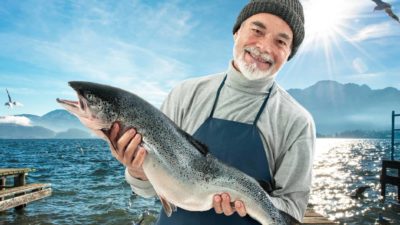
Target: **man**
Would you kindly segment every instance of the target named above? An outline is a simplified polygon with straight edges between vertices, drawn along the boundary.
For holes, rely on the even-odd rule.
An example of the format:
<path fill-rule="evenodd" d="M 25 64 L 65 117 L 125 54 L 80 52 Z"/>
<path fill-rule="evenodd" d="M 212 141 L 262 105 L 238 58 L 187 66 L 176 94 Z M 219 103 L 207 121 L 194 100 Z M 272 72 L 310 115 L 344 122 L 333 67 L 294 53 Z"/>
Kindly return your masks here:
<path fill-rule="evenodd" d="M 274 205 L 280 210 L 301 221 L 306 209 L 311 186 L 312 163 L 315 139 L 315 130 L 313 120 L 309 113 L 275 82 L 276 74 L 284 64 L 294 56 L 304 37 L 304 23 L 303 10 L 299 0 L 252 0 L 243 8 L 233 28 L 233 37 L 234 41 L 233 58 L 227 71 L 222 73 L 186 81 L 174 88 L 160 109 L 180 127 L 208 146 L 211 153 L 222 161 L 239 169 L 251 176 L 270 184 L 270 195 Z M 155 195 L 154 189 L 148 181 L 142 167 L 147 151 L 140 145 L 141 136 L 133 129 L 119 135 L 119 125 L 115 123 L 110 134 L 110 139 L 118 149 L 111 148 L 112 153 L 126 168 L 126 180 L 137 194 L 146 197 Z M 168 218 L 162 211 L 157 224 L 161 225 L 226 224 L 259 224 L 246 215 L 246 203 L 239 201 L 230 204 L 229 193 L 216 193 L 213 204 L 214 209 L 206 212 L 190 212 L 180 209 Z"/>

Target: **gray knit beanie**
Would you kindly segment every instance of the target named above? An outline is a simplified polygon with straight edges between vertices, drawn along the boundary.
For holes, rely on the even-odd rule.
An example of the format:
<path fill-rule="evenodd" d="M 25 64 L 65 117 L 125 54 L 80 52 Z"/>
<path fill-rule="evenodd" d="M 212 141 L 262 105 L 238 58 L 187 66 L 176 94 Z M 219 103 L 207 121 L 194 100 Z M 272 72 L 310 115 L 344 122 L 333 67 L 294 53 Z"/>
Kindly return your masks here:
<path fill-rule="evenodd" d="M 302 42 L 304 38 L 304 19 L 303 8 L 299 0 L 251 0 L 242 10 L 238 17 L 236 22 L 233 28 L 233 33 L 235 34 L 241 25 L 243 21 L 252 16 L 259 13 L 268 13 L 273 14 L 279 17 L 285 21 L 289 25 L 292 30 L 293 34 L 293 42 L 291 54 L 288 59 L 289 60 L 294 56 L 298 48 Z"/>

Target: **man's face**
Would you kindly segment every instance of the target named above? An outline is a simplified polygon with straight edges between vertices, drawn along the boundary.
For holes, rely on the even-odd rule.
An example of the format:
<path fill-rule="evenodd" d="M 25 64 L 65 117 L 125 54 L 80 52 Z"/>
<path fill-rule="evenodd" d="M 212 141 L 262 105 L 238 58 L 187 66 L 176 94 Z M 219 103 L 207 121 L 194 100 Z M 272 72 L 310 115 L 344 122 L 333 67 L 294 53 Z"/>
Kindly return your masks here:
<path fill-rule="evenodd" d="M 293 34 L 288 24 L 283 20 L 275 15 L 264 13 L 260 13 L 252 16 L 243 22 L 240 28 L 234 35 L 234 39 L 235 43 L 233 53 L 234 51 L 234 66 L 247 78 L 253 80 L 271 76 L 277 73 L 282 66 L 287 60 L 291 52 Z"/>

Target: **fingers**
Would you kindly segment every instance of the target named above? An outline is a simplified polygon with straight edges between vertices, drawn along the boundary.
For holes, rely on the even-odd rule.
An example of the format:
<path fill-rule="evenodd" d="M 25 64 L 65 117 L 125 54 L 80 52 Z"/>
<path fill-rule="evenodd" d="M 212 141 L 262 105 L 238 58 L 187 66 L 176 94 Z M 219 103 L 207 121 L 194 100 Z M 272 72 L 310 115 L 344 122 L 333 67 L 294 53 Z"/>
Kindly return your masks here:
<path fill-rule="evenodd" d="M 242 201 L 235 201 L 234 204 L 231 203 L 229 194 L 225 193 L 224 193 L 220 195 L 215 195 L 213 201 L 213 205 L 214 209 L 217 214 L 222 214 L 222 213 L 227 216 L 229 216 L 237 212 L 239 216 L 244 217 L 248 214 L 247 213 L 244 205 Z"/>
<path fill-rule="evenodd" d="M 137 131 L 134 130 L 130 130 L 125 133 L 131 132 L 131 134 L 126 135 L 129 136 L 128 145 L 126 148 L 124 153 L 123 154 L 123 164 L 127 166 L 132 163 L 132 162 L 135 158 L 137 154 L 139 144 L 141 143 L 141 139 L 142 139 L 141 135 L 135 132 Z M 134 135 L 133 137 L 129 135 Z"/>
<path fill-rule="evenodd" d="M 143 165 L 144 160 L 147 153 L 147 152 L 143 147 L 139 147 L 136 155 L 134 158 L 134 159 L 131 165 L 133 165 L 131 166 L 137 169 L 141 168 Z"/>
<path fill-rule="evenodd" d="M 244 205 L 242 201 L 235 201 L 235 208 L 236 212 L 240 215 L 238 216 L 244 217 L 248 214 L 247 213 Z"/>
<path fill-rule="evenodd" d="M 223 212 L 221 204 L 222 200 L 221 196 L 220 195 L 216 195 L 214 196 L 213 205 L 214 209 L 217 214 L 222 214 Z"/>
<path fill-rule="evenodd" d="M 230 196 L 228 194 L 224 193 L 222 195 L 222 204 L 221 202 L 222 209 L 225 215 L 228 216 L 232 215 L 235 211 L 234 207 L 233 209 L 230 202 Z"/>
<path fill-rule="evenodd" d="M 118 122 L 114 122 L 116 123 L 113 123 L 111 130 L 109 134 L 109 139 L 112 145 L 114 146 L 112 146 L 115 150 L 116 146 L 116 141 L 120 128 Z"/>
<path fill-rule="evenodd" d="M 120 156 L 122 152 L 123 153 L 127 146 L 131 140 L 136 134 L 136 130 L 134 129 L 129 129 L 118 139 L 117 144 L 117 152 Z"/>

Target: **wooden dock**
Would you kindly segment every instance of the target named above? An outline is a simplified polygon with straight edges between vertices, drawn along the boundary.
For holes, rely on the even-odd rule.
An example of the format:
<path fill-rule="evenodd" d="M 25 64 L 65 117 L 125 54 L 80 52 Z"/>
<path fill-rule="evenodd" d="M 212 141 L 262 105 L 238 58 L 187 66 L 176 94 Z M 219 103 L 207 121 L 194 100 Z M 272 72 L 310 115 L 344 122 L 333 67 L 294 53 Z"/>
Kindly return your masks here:
<path fill-rule="evenodd" d="M 381 188 L 381 195 L 385 200 L 386 194 L 386 188 L 387 184 L 391 184 L 392 185 L 397 186 L 398 196 L 397 195 L 399 203 L 400 201 L 400 161 L 394 160 L 382 160 L 382 169 L 380 178 Z M 397 175 L 393 176 L 389 175 L 387 170 L 389 169 L 393 169 L 397 170 Z"/>
<path fill-rule="evenodd" d="M 44 198 L 51 195 L 52 191 L 49 184 L 26 184 L 26 175 L 33 170 L 28 168 L 0 168 L 0 211 L 3 211 L 12 208 L 20 209 L 25 207 L 27 203 Z M 13 185 L 7 185 L 7 177 L 13 177 Z"/>
<path fill-rule="evenodd" d="M 303 220 L 303 225 L 319 225 L 317 224 L 326 225 L 335 225 L 340 224 L 337 222 L 333 222 L 335 221 L 328 220 L 328 218 L 324 217 L 320 214 L 311 209 L 307 209 L 305 216 Z"/>
<path fill-rule="evenodd" d="M 392 185 L 397 186 L 398 196 L 398 200 L 400 203 L 400 162 L 399 160 L 395 160 L 394 153 L 395 148 L 393 147 L 395 146 L 396 132 L 400 132 L 400 129 L 399 129 L 395 127 L 396 123 L 395 121 L 396 117 L 400 117 L 400 114 L 396 114 L 395 111 L 392 111 L 392 118 L 391 139 L 391 159 L 389 160 L 382 160 L 382 169 L 380 178 L 381 188 L 381 195 L 385 200 L 386 194 L 386 185 L 388 184 Z M 397 170 L 397 174 L 395 175 L 392 173 L 390 176 L 387 169 L 392 170 Z"/>

